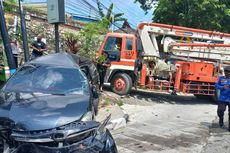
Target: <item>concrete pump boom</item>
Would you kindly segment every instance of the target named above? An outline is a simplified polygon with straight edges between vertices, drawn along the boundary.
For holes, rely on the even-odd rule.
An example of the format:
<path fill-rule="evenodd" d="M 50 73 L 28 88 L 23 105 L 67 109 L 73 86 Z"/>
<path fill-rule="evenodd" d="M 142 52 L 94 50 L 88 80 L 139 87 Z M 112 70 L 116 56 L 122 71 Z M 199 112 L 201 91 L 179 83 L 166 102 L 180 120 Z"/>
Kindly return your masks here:
<path fill-rule="evenodd" d="M 200 59 L 209 60 L 230 61 L 230 34 L 212 31 L 190 28 L 183 27 L 170 25 L 155 23 L 142 23 L 138 25 L 137 30 L 139 34 L 140 38 L 142 42 L 144 53 L 143 55 L 149 57 L 155 57 L 160 58 L 160 52 L 165 52 L 170 53 L 175 56 L 182 57 L 198 58 Z M 159 50 L 159 45 L 163 45 L 163 50 Z M 159 44 L 159 37 L 161 40 Z"/>

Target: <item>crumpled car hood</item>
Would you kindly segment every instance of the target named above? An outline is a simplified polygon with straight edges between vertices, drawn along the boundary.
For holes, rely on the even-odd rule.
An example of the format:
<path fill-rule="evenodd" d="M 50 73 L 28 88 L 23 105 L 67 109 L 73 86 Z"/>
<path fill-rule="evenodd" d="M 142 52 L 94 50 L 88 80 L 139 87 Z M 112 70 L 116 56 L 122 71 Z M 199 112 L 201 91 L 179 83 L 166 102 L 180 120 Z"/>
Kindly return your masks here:
<path fill-rule="evenodd" d="M 13 122 L 15 130 L 32 131 L 37 130 L 41 130 L 50 129 L 61 126 L 80 119 L 89 109 L 90 95 L 76 95 L 72 94 L 66 95 L 45 95 L 39 96 L 31 94 L 27 99 L 25 95 L 25 98 L 16 100 L 17 95 L 15 93 L 7 97 L 5 93 L 3 97 L 1 94 L 0 105 L 0 120 L 8 119 Z"/>

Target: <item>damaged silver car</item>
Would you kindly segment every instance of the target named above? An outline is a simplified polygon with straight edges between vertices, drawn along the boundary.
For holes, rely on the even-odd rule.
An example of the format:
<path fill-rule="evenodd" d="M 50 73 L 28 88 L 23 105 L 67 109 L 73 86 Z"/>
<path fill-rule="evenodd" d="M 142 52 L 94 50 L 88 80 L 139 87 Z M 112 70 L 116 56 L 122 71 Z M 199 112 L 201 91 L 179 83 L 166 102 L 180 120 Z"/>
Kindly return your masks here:
<path fill-rule="evenodd" d="M 6 83 L 2 88 L 0 94 L 0 152 L 9 153 L 76 153 L 116 153 L 117 150 L 115 142 L 109 131 L 105 129 L 105 126 L 108 122 L 110 117 L 106 118 L 104 122 L 101 123 L 94 121 L 95 111 L 95 100 L 98 96 L 94 87 L 90 85 L 85 75 L 69 54 L 65 53 L 59 53 L 38 58 L 32 61 L 27 63 L 18 70 Z"/>

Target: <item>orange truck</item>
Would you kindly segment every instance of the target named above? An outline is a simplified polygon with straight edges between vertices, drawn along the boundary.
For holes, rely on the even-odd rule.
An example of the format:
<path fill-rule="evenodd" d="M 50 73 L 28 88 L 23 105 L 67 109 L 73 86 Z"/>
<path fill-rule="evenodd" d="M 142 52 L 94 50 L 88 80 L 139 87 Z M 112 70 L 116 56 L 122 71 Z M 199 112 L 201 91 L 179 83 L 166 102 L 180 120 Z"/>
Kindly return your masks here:
<path fill-rule="evenodd" d="M 213 96 L 215 93 L 214 85 L 217 80 L 218 75 L 220 75 L 223 64 L 230 62 L 230 34 L 212 31 L 177 26 L 155 23 L 140 23 L 138 26 L 135 34 L 115 33 L 108 33 L 103 42 L 97 55 L 100 56 L 105 52 L 108 56 L 111 62 L 111 66 L 107 70 L 104 83 L 109 83 L 113 92 L 122 95 L 129 94 L 133 87 L 164 92 L 170 92 L 173 94 L 180 92 L 191 94 L 198 96 Z"/>

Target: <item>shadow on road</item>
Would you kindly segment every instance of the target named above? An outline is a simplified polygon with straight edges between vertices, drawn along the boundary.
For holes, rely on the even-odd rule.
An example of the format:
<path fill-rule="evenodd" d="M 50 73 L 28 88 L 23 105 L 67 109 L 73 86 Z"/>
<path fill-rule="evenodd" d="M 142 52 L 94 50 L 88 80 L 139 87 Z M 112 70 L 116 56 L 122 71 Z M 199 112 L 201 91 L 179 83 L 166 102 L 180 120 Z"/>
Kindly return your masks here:
<path fill-rule="evenodd" d="M 199 124 L 206 126 L 208 129 L 209 127 L 209 133 L 213 135 L 213 134 L 221 136 L 223 134 L 225 135 L 226 133 L 230 134 L 230 132 L 228 130 L 228 122 L 226 121 L 224 122 L 224 126 L 222 127 L 219 126 L 218 122 L 219 120 L 217 116 L 215 119 L 216 120 L 214 120 L 211 122 L 202 122 Z"/>
<path fill-rule="evenodd" d="M 135 90 L 137 91 L 132 91 L 132 93 L 130 95 L 131 97 L 139 99 L 145 99 L 153 101 L 159 103 L 179 104 L 184 104 L 182 105 L 190 104 L 188 105 L 195 104 L 215 104 L 214 99 L 213 101 L 211 97 L 208 97 L 201 99 L 194 97 L 196 96 L 190 95 L 172 95 L 168 93 L 161 93 L 151 92 L 141 91 Z"/>
<path fill-rule="evenodd" d="M 162 103 L 175 104 L 188 105 L 205 104 L 205 105 L 209 104 L 216 105 L 216 102 L 211 98 L 213 97 L 198 98 L 192 95 L 172 95 L 168 93 L 163 93 L 146 91 L 142 90 L 132 90 L 132 91 L 129 95 L 125 96 L 120 96 L 113 93 L 115 97 L 121 98 L 127 103 L 132 104 L 148 102 L 157 103 Z M 105 87 L 104 89 L 109 92 L 112 92 L 110 88 L 109 87 Z M 134 100 L 135 98 L 135 102 Z"/>

